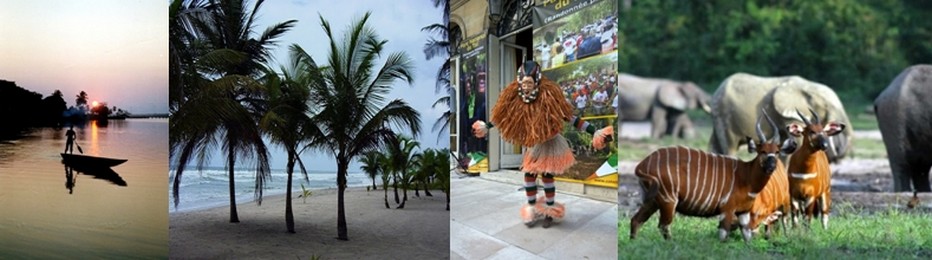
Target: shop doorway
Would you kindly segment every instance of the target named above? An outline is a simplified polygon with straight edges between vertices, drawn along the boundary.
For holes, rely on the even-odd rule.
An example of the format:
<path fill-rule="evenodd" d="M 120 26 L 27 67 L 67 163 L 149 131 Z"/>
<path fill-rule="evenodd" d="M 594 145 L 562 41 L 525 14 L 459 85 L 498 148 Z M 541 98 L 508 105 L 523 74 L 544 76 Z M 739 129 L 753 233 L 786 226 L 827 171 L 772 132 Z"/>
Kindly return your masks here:
<path fill-rule="evenodd" d="M 533 59 L 531 51 L 533 49 L 532 42 L 532 31 L 530 26 L 518 32 L 499 39 L 499 49 L 501 51 L 499 69 L 500 67 L 499 87 L 501 91 L 516 78 L 518 69 L 523 61 Z M 500 168 L 519 168 L 522 162 L 522 147 L 518 145 L 514 145 L 501 139 L 500 159 Z"/>

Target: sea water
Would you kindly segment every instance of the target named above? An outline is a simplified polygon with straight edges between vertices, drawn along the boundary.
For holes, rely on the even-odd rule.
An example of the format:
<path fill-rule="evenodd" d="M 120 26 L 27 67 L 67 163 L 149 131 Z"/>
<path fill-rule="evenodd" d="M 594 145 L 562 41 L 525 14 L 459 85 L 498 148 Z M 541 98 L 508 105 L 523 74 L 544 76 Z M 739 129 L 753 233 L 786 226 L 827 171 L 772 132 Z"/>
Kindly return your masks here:
<path fill-rule="evenodd" d="M 171 193 L 175 171 L 169 171 L 169 198 L 172 202 L 170 206 L 170 212 L 184 212 L 209 208 L 229 206 L 229 183 L 228 170 L 221 168 L 211 168 L 200 170 L 189 168 L 183 172 L 179 189 L 179 202 L 177 206 L 174 205 Z M 292 197 L 297 198 L 302 192 L 302 185 L 309 190 L 329 189 L 337 187 L 337 174 L 333 172 L 320 172 L 308 171 L 307 179 L 300 170 L 295 169 L 292 186 Z M 255 170 L 245 169 L 235 169 L 234 174 L 236 202 L 241 203 L 256 201 L 255 190 L 255 182 L 256 178 Z M 263 192 L 263 197 L 271 197 L 286 194 L 287 176 L 285 170 L 277 169 L 272 171 L 271 178 L 266 180 Z M 352 173 L 347 174 L 347 187 L 363 187 L 371 185 L 371 180 L 363 173 Z"/>

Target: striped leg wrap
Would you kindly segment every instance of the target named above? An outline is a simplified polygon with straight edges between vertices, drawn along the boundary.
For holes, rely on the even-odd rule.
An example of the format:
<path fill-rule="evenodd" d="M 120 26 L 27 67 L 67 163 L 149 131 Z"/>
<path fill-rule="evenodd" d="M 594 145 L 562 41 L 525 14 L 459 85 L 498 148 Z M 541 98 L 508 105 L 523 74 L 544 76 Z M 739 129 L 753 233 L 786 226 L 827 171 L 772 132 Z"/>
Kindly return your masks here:
<path fill-rule="evenodd" d="M 548 206 L 552 206 L 554 203 L 555 192 L 554 179 L 555 176 L 551 174 L 547 173 L 546 172 L 543 176 L 542 180 L 544 184 L 544 188 L 546 200 L 546 202 Z"/>
<path fill-rule="evenodd" d="M 525 173 L 524 176 L 526 196 L 527 196 L 528 204 L 533 205 L 536 203 L 537 187 L 536 179 L 536 175 L 532 173 Z"/>
<path fill-rule="evenodd" d="M 574 116 L 571 120 L 573 124 L 578 131 L 584 131 L 590 134 L 594 134 L 597 129 L 595 126 L 590 124 L 589 122 L 582 120 L 582 118 L 577 116 Z"/>

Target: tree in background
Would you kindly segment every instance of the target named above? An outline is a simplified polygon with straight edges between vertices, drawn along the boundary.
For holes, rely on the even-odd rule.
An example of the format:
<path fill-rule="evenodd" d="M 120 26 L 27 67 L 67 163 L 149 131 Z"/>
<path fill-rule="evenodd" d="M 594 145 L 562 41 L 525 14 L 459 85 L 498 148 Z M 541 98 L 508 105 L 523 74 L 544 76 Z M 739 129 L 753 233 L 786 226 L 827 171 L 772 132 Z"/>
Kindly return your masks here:
<path fill-rule="evenodd" d="M 450 151 L 448 148 L 444 148 L 437 151 L 437 156 L 438 158 L 436 168 L 435 170 L 436 178 L 441 188 L 446 195 L 446 210 L 449 211 L 450 195 L 450 174 L 452 170 L 450 163 Z"/>
<path fill-rule="evenodd" d="M 433 123 L 432 131 L 438 131 L 438 143 L 444 135 L 449 133 L 449 129 L 453 116 L 450 110 L 452 106 L 452 98 L 455 91 L 451 83 L 451 76 L 452 58 L 456 52 L 456 44 L 461 36 L 458 30 L 449 27 L 449 1 L 445 0 L 432 0 L 434 7 L 439 7 L 443 12 L 443 23 L 437 23 L 426 26 L 420 30 L 435 35 L 429 37 L 423 48 L 423 51 L 428 61 L 434 58 L 443 58 L 444 62 L 438 70 L 436 77 L 435 93 L 441 93 L 446 94 L 439 98 L 433 103 L 432 108 L 444 107 L 446 108 L 439 118 Z"/>
<path fill-rule="evenodd" d="M 13 81 L 0 80 L 0 114 L 5 115 L 4 123 L 0 124 L 0 139 L 4 139 L 19 136 L 23 130 L 29 127 L 41 125 L 40 115 L 42 100 L 42 95 L 38 93 L 27 90 L 18 86 Z"/>
<path fill-rule="evenodd" d="M 639 75 L 697 81 L 708 90 L 714 90 L 722 80 L 733 73 L 744 72 L 766 76 L 797 75 L 831 86 L 845 100 L 851 100 L 856 103 L 869 103 L 905 66 L 932 61 L 932 34 L 927 17 L 932 17 L 932 2 L 883 0 L 849 1 L 845 0 L 807 1 L 788 0 L 782 1 L 756 0 L 670 1 L 647 0 L 633 2 L 630 10 L 621 12 L 619 26 L 619 70 Z"/>
<path fill-rule="evenodd" d="M 407 200 L 407 191 L 415 176 L 415 172 L 413 170 L 420 166 L 418 160 L 419 154 L 414 151 L 421 146 L 419 143 L 411 138 L 400 135 L 396 135 L 388 139 L 388 152 L 391 162 L 392 168 L 396 170 L 396 180 L 400 180 L 400 184 L 403 191 L 403 197 L 397 209 L 403 209 Z M 397 184 L 396 186 L 396 198 L 397 196 Z"/>
<path fill-rule="evenodd" d="M 88 96 L 86 92 L 85 91 L 81 91 L 77 96 L 76 94 L 76 101 L 75 99 L 76 105 L 76 106 L 87 105 Z"/>
<path fill-rule="evenodd" d="M 384 203 L 386 209 L 391 209 L 388 200 L 388 186 L 394 171 L 391 166 L 390 158 L 384 154 L 376 151 L 371 151 L 377 153 L 377 159 L 379 164 L 379 168 L 381 175 L 382 185 L 383 183 Z"/>
<path fill-rule="evenodd" d="M 63 112 L 67 109 L 67 104 L 63 97 L 63 93 L 59 90 L 55 90 L 52 95 L 47 97 L 42 100 L 42 116 L 47 123 L 53 124 L 58 122 L 62 120 L 63 116 Z"/>
<path fill-rule="evenodd" d="M 372 184 L 373 190 L 377 190 L 377 186 L 375 182 L 375 178 L 381 173 L 382 168 L 380 164 L 381 162 L 379 157 L 380 153 L 377 151 L 370 151 L 365 153 L 363 157 L 359 158 L 359 162 L 363 165 L 359 168 L 368 175 L 368 177 L 372 180 Z"/>

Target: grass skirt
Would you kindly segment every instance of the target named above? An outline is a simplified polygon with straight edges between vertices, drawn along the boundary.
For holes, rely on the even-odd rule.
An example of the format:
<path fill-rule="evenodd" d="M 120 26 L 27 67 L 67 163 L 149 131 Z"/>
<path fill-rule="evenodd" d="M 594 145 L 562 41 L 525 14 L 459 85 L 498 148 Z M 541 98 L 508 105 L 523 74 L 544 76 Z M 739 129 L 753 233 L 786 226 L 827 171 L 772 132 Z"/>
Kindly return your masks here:
<path fill-rule="evenodd" d="M 522 165 L 522 171 L 533 173 L 551 173 L 555 175 L 561 175 L 576 162 L 573 153 L 566 140 L 562 135 L 557 135 L 545 142 L 532 147 L 524 153 L 524 157 Z"/>

